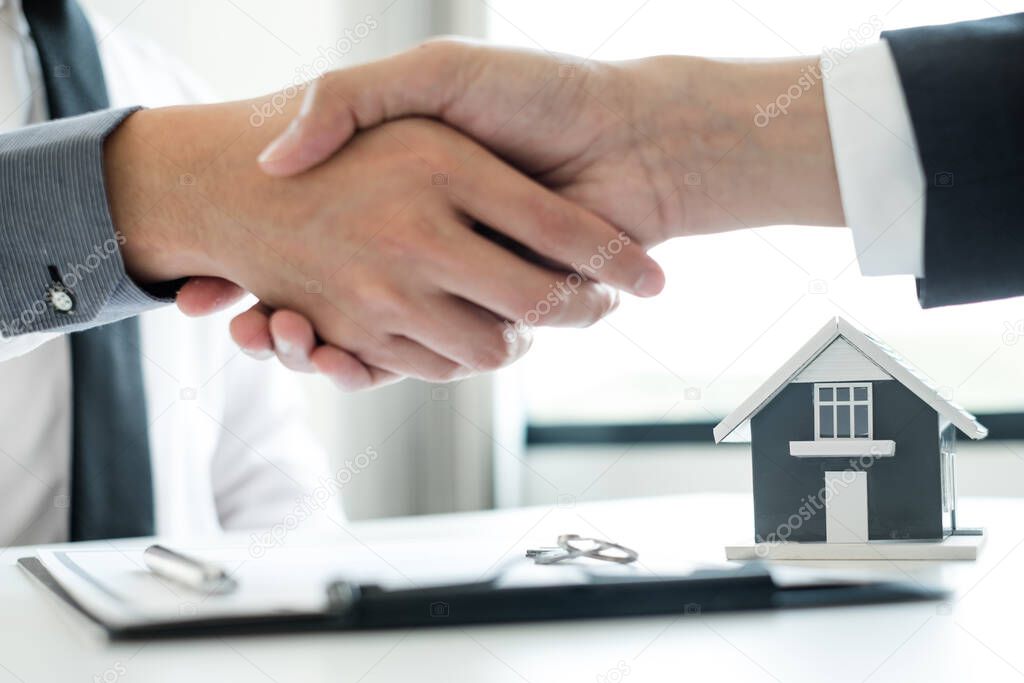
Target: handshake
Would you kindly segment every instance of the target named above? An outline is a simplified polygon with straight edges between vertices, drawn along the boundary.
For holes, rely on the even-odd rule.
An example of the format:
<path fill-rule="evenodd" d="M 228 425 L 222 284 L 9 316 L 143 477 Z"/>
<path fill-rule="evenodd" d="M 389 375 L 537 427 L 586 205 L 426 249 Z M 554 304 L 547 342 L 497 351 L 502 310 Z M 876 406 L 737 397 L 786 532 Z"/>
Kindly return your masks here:
<path fill-rule="evenodd" d="M 251 291 L 260 302 L 233 320 L 231 335 L 244 350 L 258 357 L 276 356 L 290 369 L 326 374 L 345 390 L 365 389 L 406 377 L 442 382 L 505 366 L 528 351 L 532 326 L 589 326 L 616 308 L 619 289 L 638 296 L 656 296 L 666 277 L 645 250 L 672 237 L 773 224 L 841 225 L 842 215 L 820 82 L 768 127 L 754 124 L 758 106 L 782 93 L 815 59 L 744 63 L 667 56 L 623 63 L 602 63 L 451 41 L 435 41 L 383 61 L 329 73 L 306 86 L 276 114 L 254 125 L 251 114 L 267 100 L 147 110 L 132 115 L 105 143 L 105 170 L 113 220 L 125 238 L 122 251 L 128 272 L 142 284 L 189 278 L 176 297 L 179 307 L 191 316 L 212 313 Z"/>

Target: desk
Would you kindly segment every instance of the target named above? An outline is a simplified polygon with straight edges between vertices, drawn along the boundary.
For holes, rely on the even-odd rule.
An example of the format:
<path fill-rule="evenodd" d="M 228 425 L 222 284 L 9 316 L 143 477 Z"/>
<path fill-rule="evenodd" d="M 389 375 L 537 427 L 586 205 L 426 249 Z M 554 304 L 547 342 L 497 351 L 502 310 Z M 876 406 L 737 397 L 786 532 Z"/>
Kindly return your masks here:
<path fill-rule="evenodd" d="M 688 680 L 767 681 L 998 681 L 1024 678 L 1024 649 L 1019 611 L 1024 602 L 1024 499 L 963 500 L 960 513 L 967 524 L 985 524 L 990 534 L 978 563 L 859 563 L 906 578 L 941 580 L 957 588 L 949 602 L 730 614 L 343 634 L 314 634 L 117 643 L 109 643 L 14 567 L 14 560 L 32 549 L 0 550 L 0 681 L 176 681 L 356 682 L 393 681 L 423 683 L 434 681 L 527 682 Z M 535 544 L 548 545 L 558 533 L 575 532 L 609 537 L 637 547 L 679 552 L 689 558 L 721 561 L 724 543 L 742 539 L 751 529 L 751 505 L 746 496 L 701 495 L 560 506 L 493 512 L 398 519 L 352 524 L 347 542 L 372 545 L 396 538 L 462 536 L 480 543 L 481 551 L 494 553 L 496 562 Z M 118 547 L 139 547 L 141 540 L 117 542 Z"/>

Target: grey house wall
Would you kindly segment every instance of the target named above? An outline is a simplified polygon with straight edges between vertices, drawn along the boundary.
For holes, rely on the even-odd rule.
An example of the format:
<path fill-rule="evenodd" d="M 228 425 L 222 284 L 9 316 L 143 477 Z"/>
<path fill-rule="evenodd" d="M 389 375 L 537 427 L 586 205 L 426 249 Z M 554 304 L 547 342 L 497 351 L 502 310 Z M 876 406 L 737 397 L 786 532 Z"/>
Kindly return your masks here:
<path fill-rule="evenodd" d="M 937 539 L 942 537 L 942 514 L 937 413 L 898 381 L 873 381 L 873 439 L 896 441 L 895 456 L 872 459 L 861 465 L 858 458 L 796 458 L 789 455 L 789 441 L 814 441 L 814 416 L 813 383 L 790 383 L 751 419 L 752 461 L 756 540 L 825 541 L 824 476 L 825 471 L 862 470 L 867 472 L 869 529 L 869 539 Z"/>

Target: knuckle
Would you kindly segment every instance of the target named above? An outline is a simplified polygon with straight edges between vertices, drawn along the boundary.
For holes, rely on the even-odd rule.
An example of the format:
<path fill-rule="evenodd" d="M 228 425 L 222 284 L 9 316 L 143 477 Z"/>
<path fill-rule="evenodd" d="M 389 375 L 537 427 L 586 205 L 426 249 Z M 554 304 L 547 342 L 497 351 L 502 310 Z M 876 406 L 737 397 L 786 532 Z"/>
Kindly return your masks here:
<path fill-rule="evenodd" d="M 524 321 L 531 325 L 538 324 L 545 324 L 550 320 L 557 317 L 557 309 L 542 304 L 546 301 L 545 294 L 535 298 L 525 290 L 507 293 L 508 302 L 513 318 Z"/>
<path fill-rule="evenodd" d="M 379 252 L 386 258 L 390 260 L 400 259 L 404 259 L 416 253 L 417 249 L 413 246 L 413 242 L 407 232 L 415 232 L 414 229 L 400 231 L 384 230 L 374 238 L 373 242 L 375 250 Z"/>
<path fill-rule="evenodd" d="M 574 239 L 567 230 L 559 226 L 546 225 L 542 227 L 538 241 L 540 251 L 542 256 L 546 256 L 557 261 L 562 261 L 576 257 L 574 243 Z"/>
<path fill-rule="evenodd" d="M 426 240 L 436 229 L 433 222 L 417 211 L 409 217 L 397 221 L 378 232 L 371 243 L 375 250 L 379 251 L 388 258 L 409 259 L 414 258 L 422 251 L 423 244 Z"/>
<path fill-rule="evenodd" d="M 448 88 L 454 83 L 461 81 L 460 72 L 464 69 L 470 46 L 463 41 L 449 37 L 440 37 L 428 40 L 422 43 L 410 56 L 415 60 L 418 67 L 416 71 L 425 84 L 435 85 L 443 89 Z"/>
<path fill-rule="evenodd" d="M 420 43 L 418 49 L 420 57 L 445 60 L 453 60 L 457 58 L 457 52 L 465 47 L 465 43 L 450 36 L 439 36 L 424 41 Z"/>
<path fill-rule="evenodd" d="M 573 236 L 568 224 L 568 214 L 564 207 L 553 201 L 542 193 L 535 193 L 525 201 L 525 209 L 532 218 L 535 229 L 539 230 L 542 244 L 555 249 L 563 249 L 573 244 Z"/>
<path fill-rule="evenodd" d="M 590 283 L 581 288 L 575 298 L 571 303 L 573 311 L 572 320 L 577 327 L 590 327 L 606 316 L 611 310 L 614 304 L 614 298 L 609 288 Z"/>
<path fill-rule="evenodd" d="M 377 320 L 391 320 L 401 315 L 405 309 L 404 297 L 392 286 L 378 282 L 364 282 L 357 285 L 350 291 L 349 296 L 352 306 L 360 313 L 366 314 Z"/>
<path fill-rule="evenodd" d="M 602 319 L 616 309 L 618 305 L 618 298 L 616 290 L 608 286 L 597 284 L 595 286 L 595 298 L 593 307 L 597 320 Z"/>
<path fill-rule="evenodd" d="M 421 233 L 416 240 L 414 257 L 422 262 L 446 269 L 464 267 L 466 256 L 457 249 L 458 239 L 453 235 L 451 230 L 447 229 L 441 225 L 426 221 L 419 229 Z"/>
<path fill-rule="evenodd" d="M 378 236 L 380 250 L 390 259 L 400 259 L 407 262 L 450 263 L 456 256 L 449 238 L 445 235 L 439 221 L 423 216 L 417 216 L 402 223 L 399 230 L 387 230 Z"/>
<path fill-rule="evenodd" d="M 486 371 L 492 371 L 504 367 L 516 359 L 515 349 L 506 339 L 503 331 L 498 326 L 489 329 L 481 337 L 479 343 L 474 350 L 472 356 L 472 362 L 475 369 Z"/>

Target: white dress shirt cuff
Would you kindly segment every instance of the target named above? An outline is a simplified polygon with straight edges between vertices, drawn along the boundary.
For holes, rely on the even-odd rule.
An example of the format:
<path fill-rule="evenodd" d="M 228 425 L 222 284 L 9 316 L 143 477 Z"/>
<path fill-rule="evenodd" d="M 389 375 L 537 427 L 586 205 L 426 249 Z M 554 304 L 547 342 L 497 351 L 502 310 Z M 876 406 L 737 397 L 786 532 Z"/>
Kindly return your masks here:
<path fill-rule="evenodd" d="M 924 278 L 925 181 L 909 112 L 888 42 L 882 40 L 844 55 L 826 52 L 821 59 L 825 101 L 841 198 L 847 224 L 852 230 L 860 271 L 865 275 L 908 274 Z"/>

